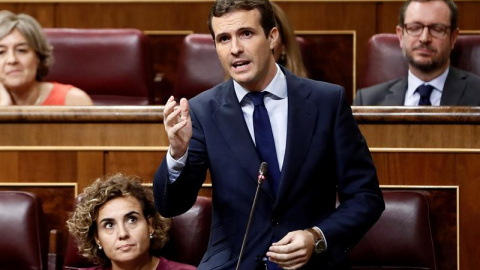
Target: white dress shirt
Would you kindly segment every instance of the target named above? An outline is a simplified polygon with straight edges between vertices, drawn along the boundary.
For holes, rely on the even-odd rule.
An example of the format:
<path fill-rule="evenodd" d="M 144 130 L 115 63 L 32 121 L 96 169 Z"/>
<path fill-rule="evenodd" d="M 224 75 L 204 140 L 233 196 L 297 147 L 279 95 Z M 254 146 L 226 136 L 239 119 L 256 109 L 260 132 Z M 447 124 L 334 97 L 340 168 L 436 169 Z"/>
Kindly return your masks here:
<path fill-rule="evenodd" d="M 285 76 L 277 64 L 276 66 L 277 70 L 275 77 L 263 91 L 267 91 L 270 93 L 265 96 L 264 101 L 270 120 L 275 143 L 277 157 L 280 170 L 282 169 L 285 154 L 287 130 L 288 107 L 287 84 Z M 243 98 L 250 92 L 235 81 L 233 81 L 235 93 L 241 106 L 244 118 L 253 141 L 255 142 L 255 139 L 253 125 L 253 114 L 254 106 L 252 101 L 248 98 Z M 172 184 L 176 180 L 183 169 L 188 155 L 188 150 L 180 159 L 176 160 L 171 156 L 169 147 L 166 157 L 167 165 L 169 173 L 169 179 Z"/>
<path fill-rule="evenodd" d="M 428 82 L 425 82 L 416 77 L 409 69 L 408 74 L 408 87 L 406 92 L 404 106 L 418 106 L 420 98 L 420 94 L 416 91 L 419 86 L 423 84 L 427 84 L 433 86 L 434 88 L 430 96 L 430 101 L 433 106 L 440 106 L 441 97 L 446 80 L 449 70 L 449 66 L 441 75 Z"/>

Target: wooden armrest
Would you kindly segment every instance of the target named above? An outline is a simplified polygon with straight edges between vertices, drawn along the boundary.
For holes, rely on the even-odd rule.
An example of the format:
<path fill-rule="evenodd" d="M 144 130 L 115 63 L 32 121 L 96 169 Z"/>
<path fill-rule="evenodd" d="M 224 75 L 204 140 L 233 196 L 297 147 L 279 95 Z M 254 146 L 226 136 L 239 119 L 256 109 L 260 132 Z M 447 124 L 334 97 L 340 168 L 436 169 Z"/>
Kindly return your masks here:
<path fill-rule="evenodd" d="M 63 267 L 64 251 L 62 248 L 63 235 L 61 231 L 55 229 L 50 231 L 49 239 L 48 262 L 48 270 L 61 270 Z"/>

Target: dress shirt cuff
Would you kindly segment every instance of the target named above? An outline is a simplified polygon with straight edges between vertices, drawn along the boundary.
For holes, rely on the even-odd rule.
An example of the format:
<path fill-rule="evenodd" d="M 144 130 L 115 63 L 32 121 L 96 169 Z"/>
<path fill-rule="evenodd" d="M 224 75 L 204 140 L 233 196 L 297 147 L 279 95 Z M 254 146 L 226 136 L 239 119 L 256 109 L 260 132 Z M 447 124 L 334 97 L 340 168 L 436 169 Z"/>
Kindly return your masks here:
<path fill-rule="evenodd" d="M 323 232 L 319 227 L 315 226 L 312 228 L 314 229 L 321 234 L 323 239 L 324 239 L 325 243 L 325 250 L 327 250 L 328 249 L 327 240 L 325 237 L 325 234 L 324 236 Z"/>
<path fill-rule="evenodd" d="M 184 155 L 177 160 L 175 160 L 172 156 L 170 150 L 170 146 L 167 152 L 166 159 L 169 176 L 168 180 L 170 184 L 174 183 L 175 181 L 179 176 L 183 170 L 184 167 L 188 156 L 188 148 Z"/>

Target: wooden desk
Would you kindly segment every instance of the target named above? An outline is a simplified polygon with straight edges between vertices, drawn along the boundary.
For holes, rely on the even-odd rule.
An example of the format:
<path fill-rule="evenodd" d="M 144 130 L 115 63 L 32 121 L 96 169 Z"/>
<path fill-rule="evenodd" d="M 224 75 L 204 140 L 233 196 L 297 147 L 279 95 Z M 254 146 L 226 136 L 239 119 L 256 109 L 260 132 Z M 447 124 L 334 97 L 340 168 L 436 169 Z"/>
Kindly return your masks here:
<path fill-rule="evenodd" d="M 73 198 L 96 178 L 106 174 L 121 172 L 142 177 L 146 183 L 151 183 L 155 171 L 166 152 L 168 145 L 162 122 L 162 106 L 140 107 L 123 106 L 119 107 L 14 107 L 0 108 L 0 189 L 16 189 L 36 192 L 42 199 L 48 222 L 48 229 L 66 230 L 64 223 L 73 205 Z M 439 269 L 475 269 L 480 263 L 479 259 L 480 249 L 477 244 L 480 234 L 475 225 L 480 223 L 480 213 L 478 202 L 480 187 L 480 108 L 452 108 L 354 107 L 354 114 L 368 143 L 377 167 L 380 182 L 383 188 L 415 188 L 427 194 L 432 211 L 432 220 Z M 211 191 L 208 180 L 200 194 L 209 196 Z"/>
<path fill-rule="evenodd" d="M 449 189 L 453 188 L 457 190 L 458 209 L 454 209 L 459 226 L 452 227 L 451 221 L 443 224 L 443 228 L 436 232 L 436 244 L 438 265 L 438 269 L 476 269 L 480 263 L 479 259 L 480 249 L 477 242 L 480 237 L 480 233 L 476 226 L 480 221 L 480 211 L 478 206 L 480 189 L 480 108 L 444 107 L 416 108 L 394 107 L 354 107 L 353 111 L 361 130 L 365 137 L 369 146 L 377 168 L 379 179 L 381 185 L 405 186 L 424 186 L 436 190 Z M 430 206 L 440 217 L 436 221 L 434 212 L 432 222 L 443 223 L 453 215 L 452 211 L 440 212 L 452 207 L 452 196 L 446 195 L 430 200 Z M 447 240 L 456 230 L 458 235 L 457 245 L 451 247 L 451 240 Z M 452 256 L 452 251 L 458 251 L 458 262 Z"/>
<path fill-rule="evenodd" d="M 65 222 L 68 217 L 67 212 L 72 210 L 75 196 L 97 178 L 103 175 L 123 172 L 129 175 L 137 175 L 142 177 L 146 183 L 151 183 L 156 168 L 163 158 L 168 146 L 162 122 L 163 118 L 162 107 L 123 107 L 12 107 L 0 109 L 0 189 L 32 191 L 38 194 L 42 200 L 47 222 L 47 230 L 56 229 L 66 232 Z"/>

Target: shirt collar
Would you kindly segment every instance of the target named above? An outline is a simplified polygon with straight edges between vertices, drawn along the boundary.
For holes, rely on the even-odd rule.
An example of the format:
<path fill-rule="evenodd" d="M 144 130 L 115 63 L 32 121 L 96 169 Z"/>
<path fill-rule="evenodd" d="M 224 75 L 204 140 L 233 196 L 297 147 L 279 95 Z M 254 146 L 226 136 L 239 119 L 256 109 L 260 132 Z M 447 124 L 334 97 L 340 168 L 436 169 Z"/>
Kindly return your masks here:
<path fill-rule="evenodd" d="M 408 73 L 408 92 L 410 92 L 413 94 L 420 85 L 424 84 L 428 84 L 432 86 L 437 90 L 441 92 L 442 92 L 448 75 L 449 70 L 448 66 L 447 69 L 439 76 L 428 82 L 425 82 L 421 80 L 417 77 L 409 70 Z"/>
<path fill-rule="evenodd" d="M 272 80 L 263 91 L 267 91 L 275 97 L 279 99 L 287 98 L 287 88 L 286 77 L 278 65 L 277 63 L 276 66 L 277 70 L 276 74 Z M 250 91 L 246 89 L 234 80 L 233 79 L 234 88 L 238 101 L 241 102 L 245 96 L 245 95 L 249 93 Z"/>

